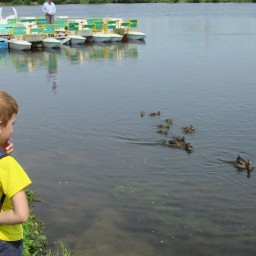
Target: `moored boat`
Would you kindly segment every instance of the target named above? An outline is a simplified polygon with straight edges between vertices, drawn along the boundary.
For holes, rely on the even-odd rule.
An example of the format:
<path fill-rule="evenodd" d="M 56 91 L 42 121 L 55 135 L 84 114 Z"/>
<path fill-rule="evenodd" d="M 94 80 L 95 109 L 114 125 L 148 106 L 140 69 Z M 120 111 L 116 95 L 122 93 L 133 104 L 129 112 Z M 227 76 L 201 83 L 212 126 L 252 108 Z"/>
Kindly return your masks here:
<path fill-rule="evenodd" d="M 127 39 L 132 40 L 144 40 L 146 36 L 146 34 L 141 32 L 133 31 L 131 31 L 126 34 Z"/>
<path fill-rule="evenodd" d="M 72 45 L 73 44 L 81 44 L 85 43 L 86 38 L 82 36 L 76 35 L 69 35 L 69 37 Z"/>
<path fill-rule="evenodd" d="M 93 34 L 93 41 L 98 42 L 109 42 L 111 40 L 111 36 L 108 34 Z"/>
<path fill-rule="evenodd" d="M 42 40 L 42 43 L 43 47 L 48 48 L 60 48 L 61 42 L 61 41 L 54 38 L 46 38 Z"/>
<path fill-rule="evenodd" d="M 118 34 L 109 34 L 110 36 L 110 41 L 113 42 L 118 42 L 122 41 L 123 38 L 124 37 Z"/>
<path fill-rule="evenodd" d="M 31 43 L 24 40 L 12 39 L 8 41 L 9 47 L 11 49 L 20 50 L 24 51 L 22 50 L 30 50 L 31 48 L 32 43 L 31 45 Z"/>

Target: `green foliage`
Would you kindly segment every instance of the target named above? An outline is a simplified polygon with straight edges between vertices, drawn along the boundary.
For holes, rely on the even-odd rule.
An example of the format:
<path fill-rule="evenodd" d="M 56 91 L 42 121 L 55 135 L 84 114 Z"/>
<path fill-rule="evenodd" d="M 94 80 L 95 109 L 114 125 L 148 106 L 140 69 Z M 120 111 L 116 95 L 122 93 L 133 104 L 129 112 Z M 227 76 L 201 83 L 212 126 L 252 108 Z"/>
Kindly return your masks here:
<path fill-rule="evenodd" d="M 41 255 L 44 247 L 46 246 L 46 238 L 43 234 L 42 231 L 44 227 L 43 223 L 35 216 L 34 211 L 34 203 L 40 201 L 37 194 L 33 192 L 29 191 L 26 191 L 27 198 L 30 210 L 30 213 L 29 218 L 27 222 L 23 224 L 24 240 L 24 256 L 39 255 Z"/>
<path fill-rule="evenodd" d="M 116 3 L 207 3 L 222 3 L 226 2 L 245 3 L 256 3 L 256 0 L 54 0 L 54 3 L 58 5 L 63 4 L 95 4 Z M 37 0 L 39 1 L 33 0 L 1 0 L 2 5 L 31 5 L 29 4 L 37 5 L 41 5 L 47 0 Z"/>
<path fill-rule="evenodd" d="M 80 4 L 80 0 L 66 0 L 66 4 Z"/>
<path fill-rule="evenodd" d="M 54 2 L 56 5 L 60 4 L 64 4 L 65 2 L 65 0 L 64 1 L 62 0 L 54 0 Z M 44 2 L 45 2 L 45 1 L 44 0 Z"/>
<path fill-rule="evenodd" d="M 113 1 L 107 0 L 89 0 L 88 3 L 93 4 L 107 3 L 111 3 Z"/>
<path fill-rule="evenodd" d="M 24 5 L 31 5 L 31 0 L 23 0 Z"/>
<path fill-rule="evenodd" d="M 12 4 L 15 5 L 23 5 L 23 0 L 13 0 Z"/>
<path fill-rule="evenodd" d="M 31 0 L 14 0 L 10 3 L 13 5 L 31 5 L 32 4 Z"/>

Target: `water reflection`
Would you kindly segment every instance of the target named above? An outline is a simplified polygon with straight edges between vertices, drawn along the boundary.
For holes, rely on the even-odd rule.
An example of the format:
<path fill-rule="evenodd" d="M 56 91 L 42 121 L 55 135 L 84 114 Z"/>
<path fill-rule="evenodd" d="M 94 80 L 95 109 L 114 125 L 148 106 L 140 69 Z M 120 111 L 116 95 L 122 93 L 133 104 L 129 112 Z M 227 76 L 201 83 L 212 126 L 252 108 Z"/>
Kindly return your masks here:
<path fill-rule="evenodd" d="M 51 85 L 52 91 L 55 95 L 57 88 L 57 77 L 58 69 L 57 71 L 58 62 L 57 51 L 53 50 L 54 51 L 48 51 L 48 58 L 47 62 L 48 70 L 48 80 L 50 87 Z"/>
<path fill-rule="evenodd" d="M 14 67 L 16 71 L 20 72 L 24 71 L 28 72 L 32 72 L 35 68 L 35 66 L 36 66 L 30 53 L 17 50 L 11 49 L 9 49 L 13 66 Z"/>
<path fill-rule="evenodd" d="M 135 59 L 139 56 L 138 46 L 146 43 L 143 41 L 139 41 L 137 42 L 130 42 L 124 43 L 120 42 L 112 43 L 98 43 L 70 46 L 63 45 L 61 49 L 35 49 L 31 51 L 21 51 L 5 48 L 1 48 L 0 54 L 1 58 L 0 62 L 0 66 L 5 65 L 12 66 L 16 72 L 32 72 L 44 68 L 48 71 L 47 80 L 54 94 L 56 93 L 58 84 L 58 62 L 60 58 L 64 57 L 72 64 L 84 64 L 90 61 L 119 61 L 125 58 Z"/>
<path fill-rule="evenodd" d="M 115 43 L 96 43 L 84 45 L 68 46 L 63 46 L 62 49 L 67 58 L 69 59 L 72 64 L 82 64 L 91 60 L 98 61 L 107 60 L 114 61 L 121 60 L 125 58 L 138 58 L 138 43 L 127 43 L 117 42 Z"/>

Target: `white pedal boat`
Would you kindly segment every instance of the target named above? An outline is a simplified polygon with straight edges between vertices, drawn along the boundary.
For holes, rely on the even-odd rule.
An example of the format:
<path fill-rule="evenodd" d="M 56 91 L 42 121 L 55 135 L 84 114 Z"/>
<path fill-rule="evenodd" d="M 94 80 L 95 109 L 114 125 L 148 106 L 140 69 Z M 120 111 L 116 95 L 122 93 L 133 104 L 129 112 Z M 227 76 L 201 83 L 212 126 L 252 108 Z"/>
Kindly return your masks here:
<path fill-rule="evenodd" d="M 141 32 L 140 32 L 131 31 L 126 34 L 127 39 L 132 40 L 144 40 L 146 36 L 146 34 Z"/>
<path fill-rule="evenodd" d="M 71 35 L 69 37 L 72 45 L 73 44 L 84 44 L 86 39 L 85 37 L 77 35 Z"/>
<path fill-rule="evenodd" d="M 61 41 L 54 38 L 46 38 L 42 40 L 42 43 L 43 47 L 48 48 L 60 48 L 61 42 Z"/>
<path fill-rule="evenodd" d="M 24 40 L 23 40 L 12 39 L 8 41 L 9 47 L 11 49 L 20 50 L 24 51 L 22 50 L 30 50 L 31 48 L 32 43 L 31 45 L 31 43 Z"/>
<path fill-rule="evenodd" d="M 111 40 L 111 36 L 108 34 L 93 34 L 93 41 L 96 42 L 109 42 Z"/>
<path fill-rule="evenodd" d="M 123 38 L 124 37 L 118 34 L 109 34 L 111 38 L 110 39 L 111 42 L 118 42 L 122 41 Z"/>

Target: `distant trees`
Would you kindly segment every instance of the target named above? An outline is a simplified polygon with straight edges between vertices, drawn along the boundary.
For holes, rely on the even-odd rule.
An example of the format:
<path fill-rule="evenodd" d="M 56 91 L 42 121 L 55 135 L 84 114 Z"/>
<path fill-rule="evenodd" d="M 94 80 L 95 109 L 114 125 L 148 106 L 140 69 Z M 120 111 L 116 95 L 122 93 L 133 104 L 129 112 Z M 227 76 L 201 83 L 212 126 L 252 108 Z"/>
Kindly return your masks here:
<path fill-rule="evenodd" d="M 94 4 L 115 3 L 119 3 L 119 4 L 123 3 L 127 4 L 128 3 L 207 3 L 205 2 L 211 3 L 232 2 L 242 3 L 247 2 L 256 3 L 256 0 L 55 0 L 53 1 L 57 4 Z M 46 0 L 0 0 L 0 5 L 39 5 L 43 4 Z"/>

